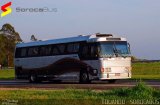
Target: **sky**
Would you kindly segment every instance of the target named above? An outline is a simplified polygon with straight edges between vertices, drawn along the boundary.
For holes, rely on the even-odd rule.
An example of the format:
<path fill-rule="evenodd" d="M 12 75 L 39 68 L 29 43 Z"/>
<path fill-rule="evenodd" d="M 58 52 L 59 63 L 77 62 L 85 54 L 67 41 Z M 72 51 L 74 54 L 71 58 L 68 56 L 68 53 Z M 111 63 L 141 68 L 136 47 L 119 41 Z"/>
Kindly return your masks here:
<path fill-rule="evenodd" d="M 85 35 L 97 33 L 107 33 L 112 34 L 116 36 L 122 37 L 126 37 L 131 46 L 131 51 L 133 55 L 139 58 L 155 60 L 160 59 L 160 4 L 160 0 L 0 0 L 0 6 L 8 2 L 12 1 L 12 13 L 4 17 L 0 18 L 0 27 L 6 23 L 10 23 L 20 35 L 24 41 L 29 41 L 32 34 L 34 34 L 39 40 L 52 39 L 66 37 L 75 36 L 84 34 Z M 19 12 L 15 9 L 20 8 L 22 9 L 27 8 L 48 8 L 49 10 L 56 9 L 56 11 L 50 12 Z"/>

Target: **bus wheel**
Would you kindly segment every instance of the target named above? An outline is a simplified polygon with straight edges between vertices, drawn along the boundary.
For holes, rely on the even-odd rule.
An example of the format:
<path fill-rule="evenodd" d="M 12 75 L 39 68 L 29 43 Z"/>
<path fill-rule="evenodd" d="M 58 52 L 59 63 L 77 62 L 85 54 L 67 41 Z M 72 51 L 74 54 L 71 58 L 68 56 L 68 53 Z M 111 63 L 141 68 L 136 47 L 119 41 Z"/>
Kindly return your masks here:
<path fill-rule="evenodd" d="M 108 80 L 108 83 L 116 83 L 117 80 L 115 79 L 111 80 Z"/>
<path fill-rule="evenodd" d="M 37 81 L 37 76 L 32 74 L 31 76 L 30 74 L 29 81 L 31 83 L 36 83 Z"/>
<path fill-rule="evenodd" d="M 82 83 L 90 83 L 92 81 L 89 80 L 89 76 L 87 72 L 88 71 L 81 71 L 80 74 L 80 78 L 79 82 Z"/>

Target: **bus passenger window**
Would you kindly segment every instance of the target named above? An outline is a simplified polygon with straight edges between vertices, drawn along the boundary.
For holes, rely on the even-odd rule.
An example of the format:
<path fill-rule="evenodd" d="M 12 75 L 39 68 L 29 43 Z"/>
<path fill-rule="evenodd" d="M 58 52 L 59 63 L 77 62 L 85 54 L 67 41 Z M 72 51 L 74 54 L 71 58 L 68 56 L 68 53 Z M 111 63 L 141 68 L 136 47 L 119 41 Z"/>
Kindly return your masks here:
<path fill-rule="evenodd" d="M 59 48 L 61 54 L 64 54 L 65 52 L 65 45 L 60 45 L 56 46 Z"/>
<path fill-rule="evenodd" d="M 41 47 L 40 52 L 41 57 L 42 56 L 46 56 L 50 55 L 51 51 L 51 46 L 43 46 L 45 47 Z"/>
<path fill-rule="evenodd" d="M 41 47 L 40 51 L 40 55 L 45 55 L 45 47 Z"/>
<path fill-rule="evenodd" d="M 38 47 L 33 47 L 35 48 L 29 48 L 28 55 L 29 56 L 37 56 L 38 54 Z"/>
<path fill-rule="evenodd" d="M 16 48 L 16 50 L 15 57 L 18 58 L 21 56 L 21 49 L 20 48 Z"/>
<path fill-rule="evenodd" d="M 47 46 L 49 47 L 46 47 L 46 50 L 45 55 L 50 55 L 51 53 L 51 46 Z"/>
<path fill-rule="evenodd" d="M 90 60 L 93 59 L 97 59 L 98 57 L 98 49 L 96 45 L 94 44 L 90 44 L 86 45 L 83 45 L 82 50 L 80 54 L 81 54 L 81 58 L 84 59 Z"/>
<path fill-rule="evenodd" d="M 88 58 L 89 56 L 89 47 L 88 46 L 84 46 L 82 50 L 82 57 L 84 58 Z"/>
<path fill-rule="evenodd" d="M 26 48 L 22 48 L 21 51 L 21 55 L 19 56 L 24 57 L 26 56 L 26 54 L 27 49 Z"/>
<path fill-rule="evenodd" d="M 79 51 L 79 44 L 77 43 L 73 43 L 75 44 L 68 44 L 67 48 L 67 52 L 70 53 L 75 53 Z"/>
<path fill-rule="evenodd" d="M 93 58 L 98 57 L 98 52 L 96 47 L 95 46 L 91 46 L 91 57 Z"/>
<path fill-rule="evenodd" d="M 58 55 L 59 53 L 58 49 L 55 47 L 53 47 L 52 55 L 53 54 L 54 55 Z"/>

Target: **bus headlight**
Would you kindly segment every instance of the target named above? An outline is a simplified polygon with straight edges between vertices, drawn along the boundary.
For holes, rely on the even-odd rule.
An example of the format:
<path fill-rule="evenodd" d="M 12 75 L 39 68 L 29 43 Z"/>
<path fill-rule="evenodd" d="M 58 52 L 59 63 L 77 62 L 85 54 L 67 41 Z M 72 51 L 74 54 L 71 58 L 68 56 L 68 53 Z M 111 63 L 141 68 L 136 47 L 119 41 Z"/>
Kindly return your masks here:
<path fill-rule="evenodd" d="M 111 72 L 111 68 L 105 68 L 105 72 Z"/>
<path fill-rule="evenodd" d="M 104 72 L 104 68 L 101 68 L 101 72 L 103 73 Z"/>
<path fill-rule="evenodd" d="M 111 68 L 101 68 L 101 71 L 102 73 L 111 72 Z"/>

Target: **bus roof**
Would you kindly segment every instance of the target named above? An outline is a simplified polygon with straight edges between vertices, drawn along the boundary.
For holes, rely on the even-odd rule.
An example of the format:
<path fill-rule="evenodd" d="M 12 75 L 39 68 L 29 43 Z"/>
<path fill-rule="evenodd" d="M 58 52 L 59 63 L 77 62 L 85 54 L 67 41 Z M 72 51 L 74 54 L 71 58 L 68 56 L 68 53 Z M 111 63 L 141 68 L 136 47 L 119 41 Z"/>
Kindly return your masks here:
<path fill-rule="evenodd" d="M 66 43 L 73 42 L 88 41 L 92 41 L 90 42 L 97 41 L 101 41 L 105 39 L 106 42 L 106 38 L 110 38 L 113 39 L 112 42 L 115 38 L 110 34 L 98 34 L 98 35 L 96 34 L 94 35 L 85 35 L 87 36 L 80 35 L 76 37 L 71 37 L 65 38 L 55 39 L 42 41 L 38 41 L 23 43 L 18 43 L 16 46 L 17 48 L 22 47 L 26 47 L 37 46 L 44 45 L 55 44 Z M 119 38 L 120 41 L 124 40 L 125 41 L 126 41 L 125 38 Z M 99 36 L 102 35 L 102 37 Z"/>
<path fill-rule="evenodd" d="M 89 39 L 89 36 L 84 36 L 82 37 L 71 37 L 67 38 L 55 39 L 43 41 L 37 41 L 24 43 L 20 43 L 15 46 L 17 47 L 27 47 L 32 46 L 45 45 L 53 44 L 64 43 L 74 42 L 85 41 Z"/>

